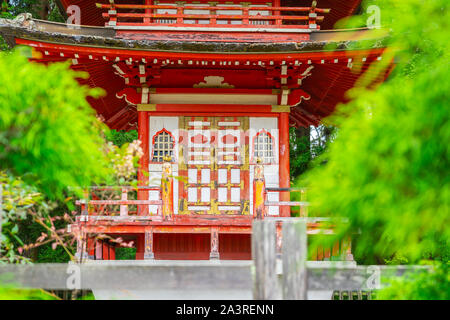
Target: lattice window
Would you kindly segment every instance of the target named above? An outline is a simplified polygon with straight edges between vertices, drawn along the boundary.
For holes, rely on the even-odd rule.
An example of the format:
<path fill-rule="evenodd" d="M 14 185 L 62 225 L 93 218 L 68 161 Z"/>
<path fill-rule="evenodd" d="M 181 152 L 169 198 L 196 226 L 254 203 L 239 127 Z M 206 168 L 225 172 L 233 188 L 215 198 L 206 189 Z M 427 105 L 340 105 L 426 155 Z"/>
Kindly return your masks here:
<path fill-rule="evenodd" d="M 271 135 L 266 131 L 262 130 L 255 136 L 254 141 L 254 152 L 253 157 L 255 162 L 259 157 L 262 161 L 262 163 L 273 163 L 274 161 L 273 139 Z"/>
<path fill-rule="evenodd" d="M 153 153 L 152 162 L 163 162 L 163 157 L 168 156 L 173 157 L 174 139 L 170 132 L 164 129 L 155 134 L 153 138 Z"/>

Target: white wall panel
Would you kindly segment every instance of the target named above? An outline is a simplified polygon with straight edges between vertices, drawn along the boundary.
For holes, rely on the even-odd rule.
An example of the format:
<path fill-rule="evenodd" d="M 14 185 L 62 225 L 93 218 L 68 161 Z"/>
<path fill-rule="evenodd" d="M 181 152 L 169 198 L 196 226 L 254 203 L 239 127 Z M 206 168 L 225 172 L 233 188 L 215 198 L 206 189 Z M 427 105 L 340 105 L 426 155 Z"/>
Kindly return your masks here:
<path fill-rule="evenodd" d="M 153 138 L 155 134 L 163 129 L 165 129 L 171 133 L 174 139 L 174 145 L 172 167 L 173 176 L 178 176 L 178 166 L 177 162 L 179 134 L 178 125 L 178 117 L 167 117 L 151 116 L 149 120 L 149 153 L 150 157 L 149 166 L 149 185 L 155 186 L 156 185 L 160 186 L 161 180 L 162 164 L 158 163 L 151 163 L 153 152 Z M 178 214 L 178 180 L 174 179 L 173 187 L 174 191 L 174 214 Z M 149 200 L 159 200 L 159 192 L 155 191 L 151 191 L 149 194 Z M 152 205 L 149 206 L 149 210 L 152 214 L 156 214 L 158 206 Z"/>
<path fill-rule="evenodd" d="M 273 148 L 274 154 L 274 164 L 270 164 L 264 165 L 264 174 L 266 182 L 266 187 L 279 187 L 279 141 L 278 122 L 278 118 L 274 117 L 255 117 L 249 119 L 249 143 L 250 175 L 250 212 L 253 213 L 253 187 L 255 159 L 254 160 L 253 153 L 254 149 L 253 140 L 257 133 L 264 129 L 266 131 L 272 136 L 274 144 Z M 268 215 L 279 215 L 279 207 L 268 207 Z M 268 200 L 273 201 L 279 201 L 279 193 L 268 193 Z"/>

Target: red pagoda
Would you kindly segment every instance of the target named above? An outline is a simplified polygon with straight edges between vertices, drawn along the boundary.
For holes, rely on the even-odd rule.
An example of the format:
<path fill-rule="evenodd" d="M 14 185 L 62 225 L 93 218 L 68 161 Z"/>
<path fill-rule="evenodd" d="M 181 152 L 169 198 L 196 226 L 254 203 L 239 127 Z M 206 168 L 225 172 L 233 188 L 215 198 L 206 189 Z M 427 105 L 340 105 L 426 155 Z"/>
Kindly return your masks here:
<path fill-rule="evenodd" d="M 246 0 L 187 1 L 119 0 L 61 0 L 60 5 L 79 25 L 57 23 L 31 19 L 29 15 L 23 15 L 13 20 L 0 20 L 0 32 L 11 46 L 24 45 L 33 48 L 32 60 L 44 63 L 71 60 L 73 69 L 89 72 L 90 78 L 79 80 L 82 84 L 105 89 L 107 96 L 97 99 L 89 98 L 89 102 L 110 128 L 120 130 L 137 129 L 144 152 L 140 165 L 137 199 L 129 199 L 133 188 L 122 188 L 120 200 L 80 200 L 81 212 L 72 228 L 87 236 L 79 245 L 79 252 L 86 252 L 91 259 L 115 260 L 115 244 L 96 238 L 99 233 L 134 241 L 136 245 L 136 259 L 251 259 L 252 219 L 272 217 L 280 223 L 291 216 L 289 158 L 289 127 L 319 125 L 321 119 L 331 114 L 338 103 L 346 101 L 345 94 L 374 61 L 381 60 L 385 48 L 382 39 L 375 39 L 369 29 L 332 29 L 338 20 L 353 15 L 360 6 L 360 0 L 297 0 Z M 319 250 L 312 259 L 323 260 L 349 253 L 349 242 Z M 308 226 L 308 233 L 315 234 L 320 226 L 320 221 L 312 219 Z M 105 205 L 120 205 L 120 212 L 106 214 Z M 374 84 L 384 81 L 386 74 L 374 79 Z M 128 210 L 135 205 L 136 211 Z"/>

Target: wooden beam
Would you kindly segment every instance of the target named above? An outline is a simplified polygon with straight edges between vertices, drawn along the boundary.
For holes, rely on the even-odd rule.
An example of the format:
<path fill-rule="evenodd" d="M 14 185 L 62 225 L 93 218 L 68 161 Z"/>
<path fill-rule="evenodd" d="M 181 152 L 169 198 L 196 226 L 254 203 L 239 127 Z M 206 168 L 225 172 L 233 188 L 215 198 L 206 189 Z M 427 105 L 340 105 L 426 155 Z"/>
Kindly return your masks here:
<path fill-rule="evenodd" d="M 164 289 L 183 290 L 196 289 L 200 290 L 213 289 L 251 290 L 253 285 L 252 278 L 252 261 L 171 261 L 155 260 L 137 264 L 136 262 L 92 261 L 80 265 L 57 263 L 53 264 L 45 263 L 26 265 L 8 264 L 0 265 L 0 275 L 3 285 L 13 284 L 15 287 L 57 289 L 67 289 L 68 279 L 76 275 L 81 276 L 80 289 L 153 290 Z M 374 273 L 379 271 L 381 278 L 381 287 L 385 286 L 390 279 L 412 272 L 432 270 L 430 266 L 354 266 L 337 262 L 307 262 L 308 276 L 308 290 L 368 290 L 367 284 Z M 69 267 L 77 270 L 74 274 L 68 273 Z"/>

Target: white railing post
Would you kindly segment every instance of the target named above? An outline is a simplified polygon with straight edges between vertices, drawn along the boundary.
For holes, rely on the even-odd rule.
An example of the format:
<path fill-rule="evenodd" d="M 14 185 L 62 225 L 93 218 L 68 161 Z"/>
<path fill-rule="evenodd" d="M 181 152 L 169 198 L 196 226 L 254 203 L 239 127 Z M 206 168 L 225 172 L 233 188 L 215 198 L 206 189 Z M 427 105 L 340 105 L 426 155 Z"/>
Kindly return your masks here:
<path fill-rule="evenodd" d="M 128 205 L 120 205 L 120 216 L 128 216 Z M 128 199 L 128 192 L 127 188 L 122 188 L 121 191 L 121 200 L 123 201 L 127 201 Z"/>

